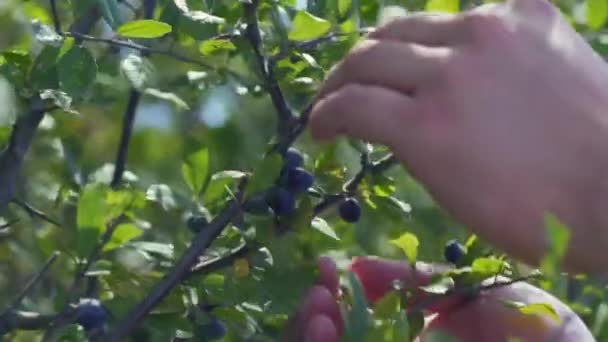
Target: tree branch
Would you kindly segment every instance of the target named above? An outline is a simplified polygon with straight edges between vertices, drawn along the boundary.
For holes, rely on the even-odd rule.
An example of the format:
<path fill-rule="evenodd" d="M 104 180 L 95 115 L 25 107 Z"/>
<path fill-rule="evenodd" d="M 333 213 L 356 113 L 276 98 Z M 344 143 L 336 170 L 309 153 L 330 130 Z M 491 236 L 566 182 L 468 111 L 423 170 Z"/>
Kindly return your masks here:
<path fill-rule="evenodd" d="M 197 235 L 188 249 L 176 264 L 160 283 L 152 290 L 150 294 L 131 310 L 109 335 L 104 341 L 121 341 L 133 331 L 140 323 L 143 318 L 158 304 L 162 301 L 177 284 L 179 284 L 190 271 L 197 260 L 239 212 L 241 208 L 246 180 L 243 180 L 239 186 L 239 191 L 235 199 L 227 206 L 222 211 L 216 218 Z"/>
<path fill-rule="evenodd" d="M 33 99 L 28 113 L 18 117 L 15 123 L 7 146 L 0 153 L 0 209 L 3 208 L 10 202 L 14 195 L 14 189 L 17 177 L 21 168 L 25 154 L 29 148 L 39 124 L 43 118 L 46 111 L 40 98 L 37 97 Z"/>
<path fill-rule="evenodd" d="M 62 35 L 72 37 L 78 40 L 84 41 L 95 42 L 105 44 L 112 46 L 124 47 L 133 49 L 139 51 L 144 55 L 155 54 L 167 56 L 179 61 L 190 64 L 197 65 L 206 69 L 214 70 L 218 69 L 212 65 L 200 60 L 189 57 L 170 50 L 164 50 L 152 48 L 132 42 L 113 38 L 106 38 L 96 37 L 76 32 L 63 32 Z M 244 83 L 243 77 L 233 70 L 228 69 L 224 69 L 226 73 L 235 78 L 238 79 Z"/>
<path fill-rule="evenodd" d="M 360 183 L 365 177 L 368 174 L 378 174 L 385 171 L 396 164 L 397 160 L 394 155 L 390 154 L 373 163 L 370 163 L 367 156 L 362 154 L 361 168 L 358 173 L 345 183 L 343 193 L 325 196 L 323 200 L 314 207 L 314 216 L 318 215 L 330 207 L 338 203 L 347 196 L 353 195 Z"/>
<path fill-rule="evenodd" d="M 32 217 L 37 217 L 54 225 L 58 227 L 62 227 L 60 223 L 43 212 L 42 211 L 35 208 L 29 204 L 19 199 L 15 198 L 14 197 L 11 201 L 11 202 L 20 207 L 27 212 L 27 214 L 31 216 Z"/>
<path fill-rule="evenodd" d="M 111 183 L 111 188 L 117 188 L 120 184 L 125 170 L 129 144 L 131 137 L 136 110 L 142 94 L 136 89 L 133 88 L 130 90 L 128 102 L 123 119 L 122 132 L 117 154 L 115 164 L 114 174 Z"/>
<path fill-rule="evenodd" d="M 288 146 L 283 142 L 288 138 L 294 115 L 292 109 L 290 108 L 274 75 L 274 62 L 264 56 L 263 49 L 263 45 L 257 15 L 257 8 L 259 4 L 259 0 L 252 0 L 243 3 L 245 19 L 247 23 L 246 30 L 246 36 L 251 45 L 266 88 L 270 95 L 273 105 L 277 111 L 278 121 L 277 130 L 280 148 L 286 150 Z"/>
<path fill-rule="evenodd" d="M 57 8 L 56 0 L 50 0 L 50 4 L 53 21 L 54 24 L 54 28 L 57 33 L 62 32 L 62 30 Z"/>
<path fill-rule="evenodd" d="M 236 259 L 243 257 L 252 252 L 255 248 L 245 243 L 236 248 L 231 251 L 228 255 L 224 256 L 216 257 L 211 259 L 205 260 L 197 264 L 191 269 L 189 273 L 185 274 L 183 280 L 189 279 L 191 277 L 197 275 L 202 275 L 210 273 L 215 272 L 224 268 L 231 266 Z"/>
<path fill-rule="evenodd" d="M 12 310 L 0 317 L 0 336 L 4 335 L 13 330 L 38 330 L 45 327 L 58 317 L 58 315 L 46 315 L 34 312 Z"/>
<path fill-rule="evenodd" d="M 1 317 L 7 314 L 8 311 L 14 311 L 21 302 L 29 293 L 32 289 L 40 280 L 45 273 L 49 270 L 52 265 L 57 259 L 60 253 L 55 251 L 45 262 L 41 268 L 30 280 L 25 286 L 14 300 L 10 307 L 4 312 L 0 316 Z"/>

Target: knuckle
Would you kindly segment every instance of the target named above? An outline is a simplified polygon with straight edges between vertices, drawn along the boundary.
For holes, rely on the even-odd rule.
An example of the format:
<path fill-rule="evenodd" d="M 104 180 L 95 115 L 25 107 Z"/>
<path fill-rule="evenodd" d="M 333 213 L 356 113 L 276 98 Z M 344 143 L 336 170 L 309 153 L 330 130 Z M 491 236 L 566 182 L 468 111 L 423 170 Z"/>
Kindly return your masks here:
<path fill-rule="evenodd" d="M 356 68 L 362 67 L 361 63 L 364 63 L 369 60 L 370 56 L 376 55 L 380 48 L 380 42 L 376 40 L 369 39 L 363 41 L 356 46 L 354 48 L 349 54 L 345 61 L 347 67 Z"/>
<path fill-rule="evenodd" d="M 469 34 L 475 44 L 485 44 L 494 41 L 509 30 L 507 20 L 496 12 L 470 12 L 463 15 L 462 19 L 469 32 Z"/>

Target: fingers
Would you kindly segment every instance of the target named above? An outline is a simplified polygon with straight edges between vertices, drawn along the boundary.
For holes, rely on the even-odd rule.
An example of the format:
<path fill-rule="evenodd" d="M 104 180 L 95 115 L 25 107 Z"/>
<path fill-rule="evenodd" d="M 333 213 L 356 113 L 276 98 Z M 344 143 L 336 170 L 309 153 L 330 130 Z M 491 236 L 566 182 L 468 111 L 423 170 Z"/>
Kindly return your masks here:
<path fill-rule="evenodd" d="M 378 300 L 393 289 L 393 282 L 396 280 L 402 281 L 406 288 L 412 289 L 422 286 L 427 285 L 431 282 L 433 275 L 443 272 L 448 268 L 446 266 L 416 263 L 416 270 L 414 270 L 405 262 L 394 261 L 372 258 L 356 258 L 351 265 L 351 271 L 355 273 L 361 282 L 368 300 L 372 303 Z M 425 299 L 429 297 L 421 291 L 413 291 L 416 295 L 410 304 L 411 308 L 425 301 L 424 310 L 431 312 L 447 311 L 462 302 L 462 299 L 455 296 L 448 296 L 426 302 Z"/>
<path fill-rule="evenodd" d="M 322 314 L 319 314 L 312 317 L 309 322 L 305 332 L 305 342 L 339 342 L 339 335 L 335 325 L 332 319 L 327 316 Z"/>
<path fill-rule="evenodd" d="M 369 86 L 358 84 L 349 84 L 330 94 L 315 105 L 311 113 L 310 126 L 311 132 L 314 138 L 320 140 L 330 140 L 339 135 L 345 135 L 374 142 L 390 145 L 391 141 L 404 133 L 402 128 L 404 119 L 414 112 L 414 106 L 411 98 L 392 90 L 377 86 Z"/>
<path fill-rule="evenodd" d="M 446 58 L 448 50 L 444 48 L 434 48 L 421 45 L 392 41 L 367 40 L 356 47 L 332 71 L 319 92 L 317 98 L 321 99 L 326 95 L 348 84 L 354 83 L 380 86 L 392 89 L 405 94 L 411 93 L 424 81 L 432 78 L 440 69 Z"/>
<path fill-rule="evenodd" d="M 384 25 L 368 35 L 369 39 L 384 40 L 394 40 L 404 42 L 409 42 L 429 46 L 451 46 L 467 42 L 471 39 L 471 35 L 468 23 L 463 16 L 450 14 L 438 13 L 417 13 L 395 19 Z"/>
<path fill-rule="evenodd" d="M 335 297 L 338 295 L 339 285 L 339 278 L 337 269 L 335 264 L 331 258 L 327 257 L 320 257 L 318 261 L 319 267 L 319 279 L 318 283 L 328 289 L 331 294 Z"/>
<path fill-rule="evenodd" d="M 327 257 L 321 257 L 318 259 L 319 273 L 319 278 L 316 286 L 312 287 L 306 294 L 299 307 L 295 315 L 290 318 L 284 335 L 281 340 L 285 342 L 304 341 L 337 341 L 343 330 L 343 321 L 339 306 L 336 298 L 339 290 L 339 280 L 336 266 L 332 259 Z"/>

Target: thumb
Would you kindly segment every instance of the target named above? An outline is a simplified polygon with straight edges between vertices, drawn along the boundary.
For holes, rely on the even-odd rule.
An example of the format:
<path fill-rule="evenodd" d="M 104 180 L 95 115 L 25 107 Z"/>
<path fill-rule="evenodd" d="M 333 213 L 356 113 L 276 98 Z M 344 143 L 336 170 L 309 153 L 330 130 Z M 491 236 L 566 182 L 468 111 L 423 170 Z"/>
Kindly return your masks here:
<path fill-rule="evenodd" d="M 404 262 L 368 257 L 354 258 L 349 269 L 357 276 L 361 283 L 368 301 L 373 303 L 380 299 L 386 294 L 392 290 L 394 281 L 401 281 L 406 289 L 413 290 L 414 296 L 409 306 L 415 306 L 416 304 L 429 299 L 429 295 L 418 289 L 420 286 L 424 286 L 430 284 L 434 275 L 440 274 L 448 269 L 446 266 L 435 264 L 429 264 L 420 262 L 416 263 L 416 267 L 412 268 L 408 263 Z M 446 311 L 462 302 L 464 300 L 453 294 L 453 296 L 445 296 L 428 301 L 428 305 L 424 305 L 424 310 L 431 312 L 442 312 Z"/>

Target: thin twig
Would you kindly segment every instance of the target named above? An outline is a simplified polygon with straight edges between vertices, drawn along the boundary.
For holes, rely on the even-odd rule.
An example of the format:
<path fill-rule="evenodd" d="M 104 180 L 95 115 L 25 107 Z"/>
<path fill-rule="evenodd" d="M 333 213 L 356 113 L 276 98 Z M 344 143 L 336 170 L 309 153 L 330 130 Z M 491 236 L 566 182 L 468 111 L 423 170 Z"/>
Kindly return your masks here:
<path fill-rule="evenodd" d="M 54 26 L 56 32 L 62 32 L 62 30 L 57 8 L 56 0 L 50 0 L 50 4 L 51 10 Z"/>
<path fill-rule="evenodd" d="M 143 318 L 158 304 L 164 299 L 175 286 L 179 284 L 190 271 L 197 260 L 211 244 L 221 233 L 224 229 L 240 211 L 247 179 L 243 179 L 240 185 L 236 200 L 231 201 L 214 220 L 197 235 L 188 249 L 175 265 L 160 283 L 156 285 L 149 295 L 133 308 L 118 324 L 115 328 L 104 341 L 121 341 L 133 331 L 140 323 Z"/>
<path fill-rule="evenodd" d="M 384 172 L 388 170 L 390 168 L 398 164 L 399 160 L 397 158 L 394 154 L 390 154 L 375 162 L 371 168 L 370 173 L 376 175 L 374 174 L 379 174 Z"/>
<path fill-rule="evenodd" d="M 29 148 L 39 124 L 44 116 L 47 109 L 44 107 L 41 99 L 37 97 L 31 100 L 29 112 L 19 117 L 15 122 L 8 144 L 5 149 L 0 152 L 0 209 L 4 208 L 10 201 L 13 197 L 16 183 L 16 179 L 21 168 L 25 154 Z"/>
<path fill-rule="evenodd" d="M 0 231 L 5 230 L 9 228 L 13 225 L 19 221 L 19 219 L 15 219 L 0 225 Z"/>
<path fill-rule="evenodd" d="M 154 11 L 156 7 L 157 1 L 158 0 L 144 0 L 143 4 L 144 10 L 144 18 L 147 19 L 152 19 L 154 15 Z"/>
<path fill-rule="evenodd" d="M 56 250 L 45 262 L 39 271 L 32 277 L 14 300 L 10 307 L 3 313 L 0 317 L 5 315 L 9 311 L 16 309 L 23 299 L 28 295 L 31 290 L 42 278 L 50 268 L 57 259 L 60 253 Z"/>
<path fill-rule="evenodd" d="M 445 298 L 455 296 L 463 296 L 466 298 L 472 294 L 490 290 L 509 286 L 521 282 L 526 282 L 533 279 L 537 279 L 543 275 L 536 273 L 532 273 L 528 275 L 504 281 L 494 282 L 487 285 L 475 285 L 455 288 L 444 294 L 430 295 L 422 300 L 408 307 L 407 312 L 417 312 L 422 311 L 441 300 L 445 300 Z"/>
<path fill-rule="evenodd" d="M 330 195 L 326 195 L 322 201 L 315 205 L 314 210 L 314 216 L 318 215 L 330 207 L 338 203 L 347 196 L 351 195 L 354 193 L 361 182 L 367 174 L 377 174 L 385 171 L 396 163 L 397 159 L 392 154 L 388 155 L 373 163 L 370 163 L 367 156 L 364 153 L 361 157 L 361 168 L 352 178 L 345 182 L 344 189 L 345 189 L 343 193 Z"/>
<path fill-rule="evenodd" d="M 278 53 L 270 57 L 270 60 L 274 63 L 286 57 L 294 50 L 305 52 L 310 51 L 316 49 L 320 45 L 329 42 L 336 41 L 337 38 L 344 37 L 350 35 L 351 33 L 336 32 L 332 32 L 324 36 L 306 41 L 295 43 L 289 44 L 286 49 L 284 49 Z M 358 31 L 359 34 L 366 34 L 372 31 L 370 28 L 363 28 Z"/>
<path fill-rule="evenodd" d="M 129 144 L 131 137 L 137 107 L 142 94 L 136 89 L 133 88 L 130 90 L 128 102 L 123 119 L 122 132 L 117 154 L 115 164 L 114 172 L 111 184 L 111 188 L 117 188 L 120 184 L 125 170 Z"/>
<path fill-rule="evenodd" d="M 201 60 L 196 59 L 183 55 L 171 50 L 164 50 L 152 48 L 139 44 L 114 38 L 106 38 L 96 37 L 76 32 L 63 32 L 63 36 L 70 36 L 82 41 L 96 42 L 113 46 L 130 48 L 142 52 L 142 54 L 155 54 L 167 56 L 182 62 L 200 66 L 206 69 L 217 70 L 216 67 Z M 234 71 L 229 69 L 223 69 L 227 74 L 244 83 L 242 75 L 241 75 Z"/>
<path fill-rule="evenodd" d="M 52 218 L 48 215 L 42 211 L 33 207 L 33 206 L 28 203 L 17 198 L 14 198 L 10 201 L 24 210 L 32 217 L 37 217 L 54 225 L 61 228 L 61 224 L 56 220 Z"/>
<path fill-rule="evenodd" d="M 65 314 L 55 315 L 46 315 L 35 312 L 13 310 L 0 317 L 0 336 L 1 336 L 13 330 L 39 330 L 45 328 L 50 322 Z"/>
<path fill-rule="evenodd" d="M 224 268 L 231 266 L 236 259 L 244 257 L 256 249 L 246 243 L 243 244 L 233 249 L 228 255 L 222 256 L 217 257 L 205 260 L 199 263 L 193 267 L 189 273 L 185 274 L 183 280 L 185 280 L 193 276 L 198 275 L 202 275 L 210 273 L 215 272 Z"/>
<path fill-rule="evenodd" d="M 266 88 L 270 96 L 278 117 L 277 130 L 280 149 L 286 150 L 288 146 L 283 143 L 289 136 L 294 115 L 274 75 L 274 62 L 264 56 L 262 40 L 257 15 L 257 8 L 259 4 L 259 0 L 252 0 L 248 2 L 243 2 L 244 13 L 247 24 L 246 29 L 246 36 L 254 51 L 254 54 Z"/>

